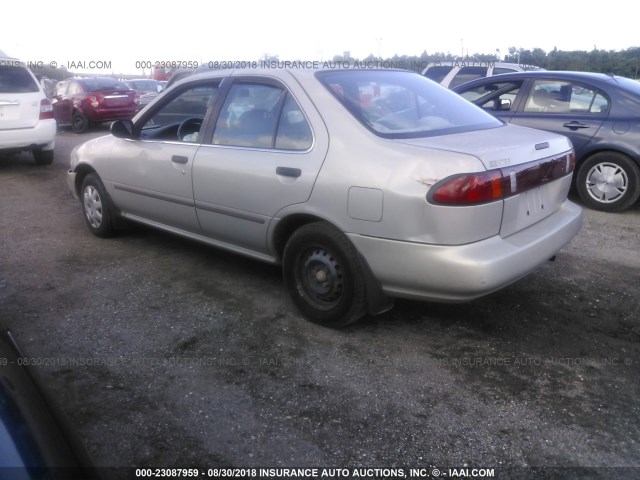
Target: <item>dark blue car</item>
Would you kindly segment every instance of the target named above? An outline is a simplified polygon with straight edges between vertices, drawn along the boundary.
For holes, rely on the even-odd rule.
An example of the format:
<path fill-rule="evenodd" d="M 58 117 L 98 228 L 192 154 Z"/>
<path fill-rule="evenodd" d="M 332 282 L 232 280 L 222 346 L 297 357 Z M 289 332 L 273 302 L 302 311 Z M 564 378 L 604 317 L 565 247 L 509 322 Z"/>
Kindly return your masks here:
<path fill-rule="evenodd" d="M 575 148 L 577 165 L 574 177 L 575 187 L 582 201 L 591 208 L 604 211 L 621 211 L 633 205 L 640 195 L 640 82 L 622 77 L 594 73 L 537 71 L 506 74 L 475 80 L 456 87 L 453 90 L 503 121 L 523 126 L 545 130 L 565 135 L 570 138 Z"/>

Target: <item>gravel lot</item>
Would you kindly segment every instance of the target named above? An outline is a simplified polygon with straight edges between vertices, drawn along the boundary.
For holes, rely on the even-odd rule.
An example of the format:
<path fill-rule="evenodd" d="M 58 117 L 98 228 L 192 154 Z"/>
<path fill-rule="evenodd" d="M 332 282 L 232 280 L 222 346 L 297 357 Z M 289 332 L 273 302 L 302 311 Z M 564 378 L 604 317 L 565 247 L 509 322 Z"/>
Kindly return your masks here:
<path fill-rule="evenodd" d="M 52 395 L 57 398 L 96 464 L 107 467 L 344 467 L 411 468 L 440 469 L 442 476 L 456 476 L 450 469 L 494 468 L 496 478 L 640 478 L 640 204 L 620 215 L 586 211 L 583 231 L 557 257 L 528 277 L 495 294 L 467 304 L 453 305 L 397 301 L 395 309 L 337 332 L 307 323 L 295 310 L 285 290 L 279 269 L 139 226 L 111 240 L 97 239 L 85 227 L 80 206 L 67 189 L 65 179 L 69 153 L 74 145 L 104 133 L 105 129 L 79 136 L 63 130 L 58 135 L 55 164 L 37 168 L 27 155 L 0 157 L 0 328 L 10 328 L 28 356 L 46 361 L 38 369 Z"/>

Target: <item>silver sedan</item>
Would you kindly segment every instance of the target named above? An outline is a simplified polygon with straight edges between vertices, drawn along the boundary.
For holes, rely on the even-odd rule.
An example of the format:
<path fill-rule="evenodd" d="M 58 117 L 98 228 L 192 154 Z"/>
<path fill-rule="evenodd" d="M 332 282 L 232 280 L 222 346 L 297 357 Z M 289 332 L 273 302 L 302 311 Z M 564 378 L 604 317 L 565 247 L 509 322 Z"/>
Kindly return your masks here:
<path fill-rule="evenodd" d="M 89 230 L 103 238 L 114 234 L 122 218 L 135 221 L 263 261 L 282 265 L 285 281 L 295 304 L 308 319 L 333 328 L 347 325 L 366 315 L 387 311 L 395 297 L 443 301 L 466 301 L 492 292 L 520 278 L 557 253 L 581 228 L 582 210 L 567 199 L 574 163 L 573 147 L 564 136 L 505 124 L 463 99 L 416 73 L 390 70 L 329 69 L 255 70 L 216 71 L 189 77 L 163 92 L 131 121 L 114 122 L 111 135 L 89 141 L 73 150 L 68 178 L 69 188 L 81 201 Z"/>

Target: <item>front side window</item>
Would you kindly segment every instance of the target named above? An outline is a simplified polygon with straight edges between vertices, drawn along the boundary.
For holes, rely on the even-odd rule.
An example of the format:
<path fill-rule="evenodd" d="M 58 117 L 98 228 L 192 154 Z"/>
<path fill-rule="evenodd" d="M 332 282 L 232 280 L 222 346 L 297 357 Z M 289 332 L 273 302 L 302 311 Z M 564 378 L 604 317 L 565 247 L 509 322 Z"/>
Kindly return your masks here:
<path fill-rule="evenodd" d="M 312 140 L 311 129 L 302 111 L 291 95 L 284 88 L 269 84 L 243 83 L 233 85 L 220 112 L 213 135 L 213 144 L 233 146 L 271 149 L 304 150 L 310 148 Z"/>
<path fill-rule="evenodd" d="M 151 116 L 143 120 L 143 124 L 139 126 L 141 139 L 175 140 L 185 142 L 195 142 L 197 138 L 209 105 L 218 90 L 219 82 L 211 84 L 199 84 L 188 88 L 169 100 L 163 105 L 153 112 Z"/>
<path fill-rule="evenodd" d="M 66 95 L 67 90 L 68 88 L 69 82 L 59 82 L 56 86 L 55 92 L 55 96 L 61 97 L 65 95 Z"/>
<path fill-rule="evenodd" d="M 66 95 L 78 95 L 84 93 L 82 87 L 79 83 L 75 82 L 70 82 L 66 91 Z"/>
<path fill-rule="evenodd" d="M 600 113 L 607 112 L 609 107 L 609 103 L 605 96 L 593 88 L 587 86 L 566 81 L 554 80 L 536 80 L 525 104 L 524 111 L 529 113 L 533 112 L 556 113 Z"/>
<path fill-rule="evenodd" d="M 486 110 L 494 111 L 509 111 L 514 108 L 515 100 L 522 83 L 520 80 L 516 82 L 499 82 L 481 85 L 465 91 L 459 94 L 464 98 L 473 102 Z"/>
<path fill-rule="evenodd" d="M 503 126 L 500 121 L 460 98 L 457 94 L 431 82 L 422 76 L 409 72 L 399 71 L 359 70 L 318 72 L 317 76 L 327 89 L 361 122 L 378 135 L 387 138 L 413 138 L 455 133 Z"/>

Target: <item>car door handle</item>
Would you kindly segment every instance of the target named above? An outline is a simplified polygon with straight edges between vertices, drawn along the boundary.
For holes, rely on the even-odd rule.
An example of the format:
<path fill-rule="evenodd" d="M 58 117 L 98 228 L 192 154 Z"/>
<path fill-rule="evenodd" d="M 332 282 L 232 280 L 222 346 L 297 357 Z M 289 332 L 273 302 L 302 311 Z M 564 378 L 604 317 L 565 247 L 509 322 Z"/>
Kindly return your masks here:
<path fill-rule="evenodd" d="M 290 177 L 297 178 L 301 176 L 301 169 L 288 167 L 277 167 L 276 170 L 276 174 L 278 175 Z"/>
<path fill-rule="evenodd" d="M 175 155 L 170 159 L 175 163 L 184 164 L 188 163 L 188 157 L 184 156 Z"/>
<path fill-rule="evenodd" d="M 578 129 L 589 128 L 591 124 L 587 124 L 581 123 L 577 121 L 571 121 L 573 122 L 564 123 L 563 126 L 570 129 Z"/>

